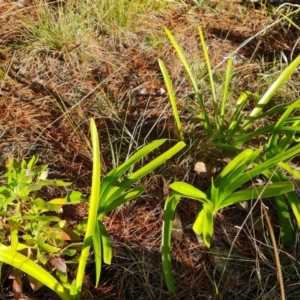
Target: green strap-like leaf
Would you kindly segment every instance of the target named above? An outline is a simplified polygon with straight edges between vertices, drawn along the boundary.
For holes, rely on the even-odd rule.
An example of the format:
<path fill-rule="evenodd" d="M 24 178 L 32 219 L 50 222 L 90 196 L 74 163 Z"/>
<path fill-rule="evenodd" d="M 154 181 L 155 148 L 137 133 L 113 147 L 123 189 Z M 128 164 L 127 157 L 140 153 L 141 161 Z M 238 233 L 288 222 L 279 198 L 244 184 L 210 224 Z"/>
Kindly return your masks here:
<path fill-rule="evenodd" d="M 93 245 L 95 264 L 96 278 L 95 282 L 95 286 L 97 287 L 99 283 L 102 269 L 102 246 L 101 235 L 99 225 L 101 221 L 97 221 L 95 225 L 95 230 L 93 236 Z"/>
<path fill-rule="evenodd" d="M 184 141 L 184 136 L 182 128 L 179 114 L 177 106 L 176 101 L 175 95 L 172 83 L 168 72 L 163 62 L 159 59 L 158 60 L 159 66 L 163 76 L 166 86 L 168 92 L 169 98 L 172 108 L 176 126 L 181 140 Z"/>
<path fill-rule="evenodd" d="M 91 118 L 90 124 L 90 128 L 92 141 L 93 151 L 93 168 L 92 181 L 90 203 L 88 217 L 87 227 L 84 240 L 82 251 L 80 256 L 77 274 L 76 279 L 77 292 L 77 296 L 79 299 L 81 292 L 85 271 L 85 268 L 93 238 L 97 216 L 99 202 L 100 188 L 100 168 L 101 170 L 100 161 L 100 148 L 98 134 L 95 122 Z"/>
<path fill-rule="evenodd" d="M 143 177 L 151 172 L 162 164 L 164 163 L 178 152 L 183 148 L 185 147 L 185 143 L 181 141 L 182 142 L 179 142 L 170 149 L 165 152 L 132 174 L 122 181 L 118 186 L 112 187 L 106 197 L 109 201 L 111 203 L 128 188 L 134 184 Z"/>
<path fill-rule="evenodd" d="M 250 114 L 250 117 L 255 116 L 257 116 L 265 106 L 271 99 L 273 96 L 282 85 L 287 81 L 297 68 L 299 66 L 300 62 L 300 56 L 298 56 L 280 75 L 263 96 L 257 104 L 257 105 L 252 111 Z M 246 129 L 248 126 L 247 124 L 244 128 Z"/>
<path fill-rule="evenodd" d="M 19 269 L 27 274 L 28 274 L 38 280 L 46 286 L 52 290 L 64 300 L 69 300 L 69 295 L 67 290 L 48 272 L 36 263 L 25 256 L 15 251 L 10 248 L 0 244 L 0 261 L 1 261 L 14 267 Z"/>
<path fill-rule="evenodd" d="M 106 215 L 113 210 L 131 200 L 136 198 L 146 191 L 145 190 L 145 189 L 141 184 L 133 189 L 129 190 L 128 192 L 124 193 L 120 196 L 112 201 L 108 201 L 111 199 L 108 199 L 103 211 L 103 214 L 99 215 L 100 220 L 104 215 Z"/>
<path fill-rule="evenodd" d="M 112 170 L 108 173 L 104 179 L 101 184 L 101 196 L 100 194 L 101 199 L 101 203 L 105 202 L 110 196 L 108 198 L 108 193 L 110 193 L 112 188 L 127 170 L 135 164 L 135 163 L 143 158 L 151 152 L 159 147 L 164 143 L 165 143 L 166 139 L 161 139 L 152 142 L 142 148 L 135 153 L 129 158 L 121 165 L 117 168 Z"/>
<path fill-rule="evenodd" d="M 224 200 L 214 209 L 219 210 L 233 204 L 248 200 L 262 198 L 268 198 L 281 195 L 290 192 L 294 190 L 294 186 L 291 182 L 287 181 L 285 182 L 278 182 L 271 184 L 266 185 L 268 186 L 262 186 L 244 189 L 231 194 Z"/>
<path fill-rule="evenodd" d="M 277 142 L 279 138 L 279 135 L 283 129 L 284 126 L 287 119 L 290 115 L 295 109 L 299 108 L 300 104 L 300 98 L 299 100 L 294 102 L 293 104 L 289 105 L 285 111 L 281 116 L 278 121 L 277 121 L 273 131 L 273 133 L 268 143 L 268 148 L 267 150 L 277 146 Z M 293 130 L 297 131 L 296 128 Z"/>
<path fill-rule="evenodd" d="M 239 154 L 230 162 L 227 165 L 214 181 L 215 186 L 219 188 L 219 195 L 218 199 L 211 199 L 214 205 L 218 205 L 229 195 L 239 188 L 246 182 L 250 180 L 249 178 L 245 179 L 244 182 L 240 182 L 240 186 L 236 184 L 237 180 L 241 178 L 244 173 L 246 169 L 258 156 L 261 152 L 263 148 L 259 148 L 259 149 L 255 151 L 251 149 L 247 149 L 243 151 L 243 152 Z M 208 197 L 212 198 L 212 196 L 208 193 Z"/>
<path fill-rule="evenodd" d="M 207 113 L 206 110 L 205 104 L 202 98 L 195 79 L 190 68 L 188 63 L 180 47 L 171 33 L 165 26 L 164 29 L 170 41 L 176 52 L 184 67 L 190 82 L 192 86 L 195 93 L 196 98 L 200 106 L 204 121 L 203 122 L 204 127 L 209 134 L 210 135 L 214 134 L 213 133 L 212 125 L 211 124 Z"/>
<path fill-rule="evenodd" d="M 182 196 L 174 192 L 171 192 L 167 197 L 165 201 L 163 221 L 162 240 L 162 260 L 164 275 L 166 281 L 167 287 L 169 292 L 174 293 L 175 291 L 175 287 L 173 275 L 172 273 L 171 258 L 170 250 L 171 246 L 171 238 L 172 224 L 176 207 L 181 197 Z"/>
<path fill-rule="evenodd" d="M 103 250 L 103 260 L 105 263 L 110 265 L 111 264 L 112 256 L 112 248 L 109 236 L 104 225 L 101 221 L 98 222 L 99 226 L 101 239 L 101 242 Z"/>
<path fill-rule="evenodd" d="M 280 236 L 282 245 L 290 247 L 293 243 L 294 237 L 294 229 L 292 225 L 291 220 L 290 211 L 286 201 L 285 196 L 281 195 L 283 196 L 280 196 L 274 197 L 276 206 L 277 214 L 278 216 L 281 229 Z"/>

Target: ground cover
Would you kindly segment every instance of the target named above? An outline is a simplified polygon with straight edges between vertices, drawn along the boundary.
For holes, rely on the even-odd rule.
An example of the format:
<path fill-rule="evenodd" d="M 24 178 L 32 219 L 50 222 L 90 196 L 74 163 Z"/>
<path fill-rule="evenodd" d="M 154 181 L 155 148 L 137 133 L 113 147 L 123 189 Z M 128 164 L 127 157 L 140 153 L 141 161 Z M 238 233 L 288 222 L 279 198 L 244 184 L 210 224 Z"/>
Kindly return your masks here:
<path fill-rule="evenodd" d="M 233 102 L 244 89 L 262 95 L 288 63 L 299 54 L 299 35 L 297 15 L 288 20 L 282 17 L 291 13 L 291 5 L 277 10 L 273 7 L 228 1 L 198 1 L 181 2 L 171 1 L 162 5 L 157 1 L 151 1 L 139 11 L 133 11 L 129 19 L 116 22 L 117 18 L 106 20 L 86 6 L 81 15 L 75 2 L 4 1 L 0 1 L 0 44 L 1 166 L 3 171 L 8 158 L 29 159 L 35 152 L 40 154 L 40 164 L 49 164 L 49 178 L 61 178 L 74 184 L 64 190 L 49 186 L 42 196 L 47 199 L 64 196 L 67 191 L 78 190 L 89 196 L 92 167 L 89 134 L 89 119 L 93 116 L 99 129 L 103 175 L 122 162 L 137 149 L 155 139 L 168 138 L 172 142 L 178 139 L 164 82 L 157 61 L 158 57 L 166 64 L 174 85 L 179 109 L 186 131 L 193 125 L 192 116 L 196 108 L 193 103 L 193 92 L 184 74 L 183 68 L 163 30 L 163 25 L 171 31 L 185 52 L 204 94 L 209 94 L 207 74 L 197 32 L 197 25 L 202 26 L 216 80 L 218 94 L 222 90 L 227 59 L 233 54 L 233 76 L 230 91 Z M 164 281 L 160 253 L 164 201 L 169 191 L 169 183 L 183 179 L 199 188 L 207 188 L 209 180 L 198 175 L 194 168 L 195 162 L 204 161 L 218 173 L 223 167 L 227 158 L 217 149 L 209 152 L 199 130 L 199 137 L 192 143 L 199 143 L 198 150 L 179 155 L 150 176 L 141 180 L 147 190 L 139 199 L 112 212 L 103 219 L 111 237 L 114 251 L 112 265 L 104 267 L 99 287 L 94 288 L 94 263 L 91 255 L 86 274 L 82 299 L 260 299 L 279 298 L 280 292 L 273 255 L 260 203 L 254 201 L 250 214 L 248 208 L 228 207 L 217 215 L 211 250 L 205 249 L 191 227 L 196 211 L 195 203 L 187 201 L 180 203 L 175 218 L 178 229 L 173 230 L 172 257 L 176 294 L 169 294 Z M 290 249 L 280 249 L 282 267 L 287 299 L 297 299 L 298 279 L 298 238 Z M 298 82 L 299 75 L 296 71 L 291 79 L 274 97 L 273 106 L 297 99 L 299 93 Z M 61 217 L 74 227 L 87 216 L 87 204 L 78 204 L 65 207 Z M 23 299 L 56 298 L 45 288 L 34 294 L 25 282 Z M 2 275 L 2 295 L 5 300 L 11 292 L 11 282 L 8 278 L 9 271 Z M 271 201 L 267 203 L 275 233 L 280 234 L 274 205 Z M 232 262 L 226 269 L 219 257 L 229 257 Z M 70 266 L 70 274 L 75 277 L 76 267 Z"/>

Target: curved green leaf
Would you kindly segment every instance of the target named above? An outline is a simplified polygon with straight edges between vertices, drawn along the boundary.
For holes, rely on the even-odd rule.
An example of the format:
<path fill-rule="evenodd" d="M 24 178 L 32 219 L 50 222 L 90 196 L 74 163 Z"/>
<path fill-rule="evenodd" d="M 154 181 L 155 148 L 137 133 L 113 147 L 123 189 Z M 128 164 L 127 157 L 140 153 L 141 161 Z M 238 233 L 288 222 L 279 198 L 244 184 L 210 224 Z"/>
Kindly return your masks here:
<path fill-rule="evenodd" d="M 28 274 L 38 280 L 46 286 L 52 290 L 64 300 L 69 300 L 69 295 L 67 290 L 48 272 L 36 263 L 25 256 L 15 251 L 10 248 L 0 244 L 0 261 L 1 261 L 14 267 L 19 269 L 27 274 Z"/>
<path fill-rule="evenodd" d="M 170 188 L 182 196 L 185 197 L 197 200 L 203 203 L 207 203 L 209 200 L 206 195 L 206 194 L 201 191 L 193 186 L 189 184 L 184 182 L 179 181 L 171 184 L 170 183 Z"/>
<path fill-rule="evenodd" d="M 78 269 L 76 279 L 77 297 L 80 297 L 81 290 L 85 272 L 85 268 L 93 238 L 97 216 L 98 207 L 99 203 L 100 187 L 100 168 L 101 170 L 100 161 L 100 150 L 98 134 L 97 130 L 96 125 L 93 119 L 91 117 L 90 126 L 91 136 L 92 140 L 93 152 L 93 166 L 92 181 L 90 203 L 88 217 L 87 227 L 85 235 L 84 242 L 82 250 L 79 261 Z"/>

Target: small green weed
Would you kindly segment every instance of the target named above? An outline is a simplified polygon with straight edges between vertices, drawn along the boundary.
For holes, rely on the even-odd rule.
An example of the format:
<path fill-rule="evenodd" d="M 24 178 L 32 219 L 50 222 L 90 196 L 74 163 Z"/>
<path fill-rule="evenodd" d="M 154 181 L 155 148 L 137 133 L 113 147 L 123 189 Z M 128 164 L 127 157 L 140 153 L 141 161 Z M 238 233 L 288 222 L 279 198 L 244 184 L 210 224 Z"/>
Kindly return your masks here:
<path fill-rule="evenodd" d="M 71 184 L 60 180 L 53 180 L 47 179 L 48 172 L 47 165 L 40 167 L 35 166 L 38 160 L 38 155 L 34 155 L 28 163 L 24 160 L 20 162 L 14 159 L 10 159 L 6 165 L 7 171 L 4 176 L 6 184 L 0 187 L 0 212 L 1 218 L 0 222 L 1 234 L 0 238 L 3 249 L 7 247 L 12 251 L 19 251 L 26 255 L 28 258 L 33 259 L 44 265 L 49 261 L 55 263 L 54 259 L 56 255 L 61 255 L 66 241 L 79 241 L 80 237 L 67 226 L 66 222 L 62 221 L 59 217 L 49 214 L 49 212 L 58 212 L 64 204 L 68 204 L 75 203 L 73 192 L 65 198 L 59 198 L 48 201 L 48 202 L 39 197 L 39 192 L 43 187 L 48 186 L 66 187 Z M 41 285 L 39 279 L 28 276 L 29 281 L 36 291 Z M 21 291 L 20 272 L 14 279 L 13 288 Z M 60 259 L 60 265 L 64 265 L 62 272 L 60 267 L 56 268 L 56 273 L 60 273 L 61 277 L 66 276 L 66 266 Z M 56 262 L 59 262 L 57 257 Z"/>

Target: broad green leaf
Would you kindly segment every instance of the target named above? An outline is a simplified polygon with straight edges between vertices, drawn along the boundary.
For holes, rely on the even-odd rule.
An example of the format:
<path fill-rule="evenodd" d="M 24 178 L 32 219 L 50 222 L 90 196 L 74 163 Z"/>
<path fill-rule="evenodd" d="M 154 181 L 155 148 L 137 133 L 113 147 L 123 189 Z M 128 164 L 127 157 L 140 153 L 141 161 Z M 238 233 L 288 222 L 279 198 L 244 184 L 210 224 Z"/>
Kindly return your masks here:
<path fill-rule="evenodd" d="M 232 191 L 236 190 L 242 186 L 248 181 L 260 174 L 262 174 L 273 167 L 279 163 L 279 162 L 288 160 L 300 153 L 300 144 L 297 145 L 287 150 L 283 153 L 280 153 L 274 157 L 267 160 L 259 164 L 255 165 L 252 169 L 247 171 L 242 175 L 238 178 L 236 180 L 230 187 L 231 192 Z"/>
<path fill-rule="evenodd" d="M 32 201 L 33 206 L 34 205 L 38 207 L 37 208 L 41 209 L 41 212 L 52 211 L 58 211 L 61 207 L 62 206 L 58 204 L 54 204 L 49 201 L 50 202 L 47 202 L 40 198 L 38 198 Z"/>
<path fill-rule="evenodd" d="M 18 232 L 19 231 L 14 229 L 10 231 L 11 241 L 11 249 L 13 250 L 17 250 L 19 242 Z"/>
<path fill-rule="evenodd" d="M 213 178 L 212 177 L 212 182 L 210 188 L 210 194 L 209 194 L 211 201 L 213 205 L 213 207 L 217 206 L 217 204 L 219 200 L 219 194 L 220 190 L 219 188 L 215 186 Z"/>
<path fill-rule="evenodd" d="M 204 221 L 202 234 L 203 238 L 203 241 L 206 248 L 210 248 L 212 235 L 213 233 L 213 226 L 214 224 L 213 219 L 214 215 L 212 210 L 209 206 L 205 205 L 203 206 L 204 216 Z M 194 226 L 193 227 L 193 228 L 196 233 Z"/>
<path fill-rule="evenodd" d="M 41 180 L 39 181 L 35 184 L 37 188 L 39 188 L 45 186 L 57 186 L 66 187 L 71 185 L 72 184 L 71 182 L 67 182 L 60 180 Z"/>
<path fill-rule="evenodd" d="M 81 202 L 86 201 L 86 197 L 79 191 L 72 191 L 72 192 L 68 194 L 65 198 L 66 202 L 71 203 L 77 203 Z"/>
<path fill-rule="evenodd" d="M 213 221 L 213 217 L 214 213 L 211 207 L 205 204 L 204 204 L 202 209 L 197 216 L 197 217 L 193 225 L 193 229 L 195 233 L 199 235 L 202 234 L 205 247 L 210 248 L 210 242 L 212 237 L 213 231 L 213 226 L 214 222 Z"/>
<path fill-rule="evenodd" d="M 199 235 L 203 233 L 205 220 L 206 216 L 206 212 L 204 208 L 202 206 L 202 208 L 198 214 L 195 221 L 193 225 L 193 229 L 195 232 L 195 233 Z"/>
<path fill-rule="evenodd" d="M 288 164 L 283 162 L 281 162 L 280 161 L 279 166 L 284 169 L 294 177 L 298 180 L 300 180 L 300 173 L 297 169 L 292 167 Z"/>
<path fill-rule="evenodd" d="M 299 199 L 295 192 L 291 192 L 286 194 L 286 198 L 292 210 L 297 221 L 298 228 L 300 229 L 300 204 Z"/>
<path fill-rule="evenodd" d="M 49 236 L 50 237 L 58 240 L 67 241 L 80 241 L 81 239 L 81 237 L 76 233 L 72 230 L 68 228 L 63 228 L 51 227 L 53 228 L 48 228 L 47 233 Z"/>
<path fill-rule="evenodd" d="M 64 300 L 69 300 L 68 291 L 48 272 L 36 263 L 25 256 L 15 251 L 10 248 L 0 244 L 0 261 L 1 261 L 14 267 L 17 268 L 35 278 L 52 290 Z"/>
<path fill-rule="evenodd" d="M 233 204 L 248 200 L 262 198 L 268 198 L 281 195 L 290 192 L 294 190 L 294 187 L 292 183 L 287 181 L 288 182 L 278 182 L 271 184 L 266 185 L 268 186 L 262 186 L 244 189 L 240 191 L 235 192 L 230 195 L 218 205 L 218 206 L 214 209 L 219 210 Z"/>
<path fill-rule="evenodd" d="M 239 150 L 241 149 L 234 147 L 236 146 L 232 146 L 224 143 L 213 142 L 215 143 L 211 143 L 211 146 L 216 148 L 219 149 L 223 149 L 230 153 L 237 155 L 238 154 L 242 152 L 242 150 Z"/>
<path fill-rule="evenodd" d="M 197 200 L 203 203 L 207 203 L 209 200 L 206 195 L 206 194 L 201 191 L 193 186 L 187 183 L 178 181 L 171 184 L 170 183 L 170 188 L 176 192 L 177 193 L 184 197 L 190 198 L 196 200 Z"/>
<path fill-rule="evenodd" d="M 61 208 L 62 205 L 66 205 L 79 203 L 81 202 L 78 198 L 76 201 L 76 197 L 72 198 L 72 200 L 67 198 L 67 197 L 63 198 L 56 198 L 49 201 L 48 203 L 56 205 L 60 205 Z M 74 202 L 71 202 L 72 201 Z"/>
<path fill-rule="evenodd" d="M 231 179 L 233 174 L 237 173 L 238 174 L 234 176 L 239 176 L 239 174 L 243 173 L 246 168 L 247 168 L 249 164 L 248 162 L 252 163 L 252 158 L 255 151 L 251 149 L 247 149 L 235 156 L 233 160 L 228 163 L 214 181 L 216 187 L 217 186 L 224 185 L 224 180 Z"/>
<path fill-rule="evenodd" d="M 40 263 L 41 262 L 44 266 L 45 264 L 46 266 L 47 260 L 41 253 L 40 248 L 38 248 L 37 251 L 37 253 L 36 257 Z"/>
<path fill-rule="evenodd" d="M 70 300 L 76 300 L 78 299 L 77 294 L 77 288 L 76 279 L 74 279 L 71 284 L 70 293 Z"/>

